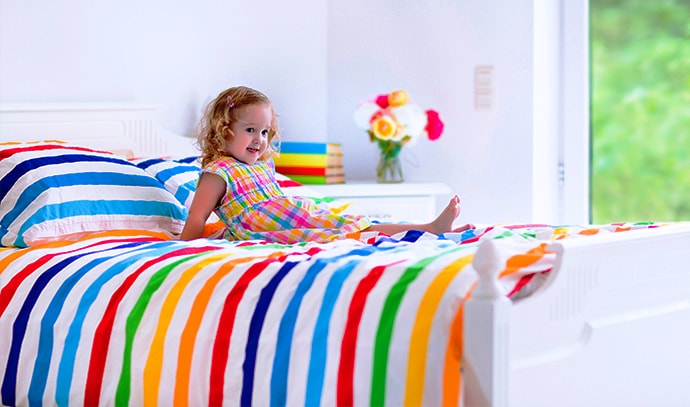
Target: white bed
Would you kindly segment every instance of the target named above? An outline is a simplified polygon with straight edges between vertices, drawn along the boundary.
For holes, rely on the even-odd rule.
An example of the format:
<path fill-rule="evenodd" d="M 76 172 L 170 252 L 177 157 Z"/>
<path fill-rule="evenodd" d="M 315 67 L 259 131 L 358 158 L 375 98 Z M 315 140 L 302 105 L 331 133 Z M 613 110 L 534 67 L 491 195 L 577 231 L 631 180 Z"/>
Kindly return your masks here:
<path fill-rule="evenodd" d="M 690 224 L 677 224 L 663 227 L 551 242 L 550 249 L 556 253 L 554 265 L 550 272 L 538 275 L 543 280 L 534 293 L 512 301 L 505 296 L 505 287 L 496 280 L 507 260 L 496 246 L 500 241 L 488 240 L 481 243 L 472 262 L 481 280 L 464 305 L 461 405 L 474 406 L 689 406 L 690 399 Z M 94 148 L 111 150 L 138 157 L 193 154 L 193 140 L 163 132 L 155 125 L 153 108 L 121 105 L 47 105 L 0 106 L 0 141 L 30 141 L 38 138 L 59 139 Z"/>

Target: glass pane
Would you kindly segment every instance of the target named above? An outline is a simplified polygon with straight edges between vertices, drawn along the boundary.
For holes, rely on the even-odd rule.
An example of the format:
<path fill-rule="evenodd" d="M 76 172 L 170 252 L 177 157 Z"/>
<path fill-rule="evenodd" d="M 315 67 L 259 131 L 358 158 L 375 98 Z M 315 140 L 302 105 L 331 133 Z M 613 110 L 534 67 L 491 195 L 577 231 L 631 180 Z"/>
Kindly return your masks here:
<path fill-rule="evenodd" d="M 667 221 L 690 220 L 690 0 L 590 0 L 590 11 L 592 152 L 591 175 L 592 223 L 608 223 L 622 221 Z"/>

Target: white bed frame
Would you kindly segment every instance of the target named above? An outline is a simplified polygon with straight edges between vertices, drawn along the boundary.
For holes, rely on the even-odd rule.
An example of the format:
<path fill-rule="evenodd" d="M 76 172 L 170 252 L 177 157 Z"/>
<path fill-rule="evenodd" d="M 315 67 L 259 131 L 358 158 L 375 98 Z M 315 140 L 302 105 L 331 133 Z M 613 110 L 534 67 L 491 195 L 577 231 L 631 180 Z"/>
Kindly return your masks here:
<path fill-rule="evenodd" d="M 690 224 L 574 239 L 553 243 L 550 248 L 557 253 L 556 263 L 546 283 L 537 293 L 513 304 L 501 293 L 495 277 L 503 264 L 495 255 L 491 241 L 484 241 L 475 256 L 474 266 L 480 274 L 480 283 L 465 307 L 463 373 L 466 405 L 475 406 L 690 406 Z"/>
<path fill-rule="evenodd" d="M 556 263 L 543 287 L 533 295 L 514 303 L 507 300 L 495 277 L 506 261 L 497 257 L 492 241 L 483 241 L 473 263 L 480 275 L 480 282 L 465 306 L 463 360 L 463 402 L 465 406 L 690 406 L 690 224 L 560 241 L 552 244 L 551 249 L 557 253 Z M 155 125 L 155 108 L 146 106 L 116 105 L 0 105 L 0 141 L 60 139 L 96 148 L 131 152 L 139 156 L 189 154 L 194 152 L 192 140 L 163 131 Z"/>
<path fill-rule="evenodd" d="M 122 155 L 156 156 L 161 155 L 177 156 L 198 154 L 194 147 L 195 139 L 168 132 L 156 122 L 156 108 L 153 106 L 126 104 L 5 104 L 0 106 L 0 141 L 33 141 L 51 139 L 67 141 L 92 148 L 112 151 Z"/>

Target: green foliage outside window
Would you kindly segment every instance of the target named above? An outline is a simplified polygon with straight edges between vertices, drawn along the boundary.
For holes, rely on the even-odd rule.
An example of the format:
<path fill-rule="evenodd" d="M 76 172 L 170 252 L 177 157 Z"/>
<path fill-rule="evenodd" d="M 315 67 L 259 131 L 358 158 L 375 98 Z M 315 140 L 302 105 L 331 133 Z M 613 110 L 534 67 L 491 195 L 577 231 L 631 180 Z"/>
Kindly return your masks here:
<path fill-rule="evenodd" d="M 690 0 L 590 0 L 590 9 L 592 153 L 591 174 L 592 223 L 608 223 L 622 221 L 671 221 L 690 220 Z"/>

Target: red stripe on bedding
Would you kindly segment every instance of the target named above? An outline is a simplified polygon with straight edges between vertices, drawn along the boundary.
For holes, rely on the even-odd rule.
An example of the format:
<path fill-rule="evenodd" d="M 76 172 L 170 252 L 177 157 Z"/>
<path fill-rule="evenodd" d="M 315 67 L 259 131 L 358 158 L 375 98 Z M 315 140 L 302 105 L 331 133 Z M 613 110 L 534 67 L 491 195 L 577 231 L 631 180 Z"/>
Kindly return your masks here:
<path fill-rule="evenodd" d="M 57 253 L 42 257 L 32 263 L 19 273 L 14 276 L 0 291 L 0 316 L 2 316 L 15 294 L 21 283 L 39 267 L 58 254 Z M 0 274 L 15 260 L 18 258 L 28 254 L 29 252 L 50 247 L 51 248 L 64 246 L 70 243 L 68 242 L 56 242 L 49 245 L 19 250 L 9 255 L 0 262 Z"/>
<path fill-rule="evenodd" d="M 177 256 L 191 255 L 210 250 L 215 250 L 220 249 L 217 247 L 187 247 L 170 252 L 158 258 L 147 261 L 126 278 L 120 287 L 114 292 L 96 329 L 91 349 L 92 349 L 90 361 L 87 376 L 84 401 L 85 405 L 98 405 L 100 401 L 101 388 L 103 380 L 105 365 L 108 353 L 114 320 L 117 313 L 117 309 L 125 295 L 139 276 L 150 267 L 167 259 Z"/>
<path fill-rule="evenodd" d="M 227 261 L 211 276 L 207 279 L 202 289 L 198 292 L 191 309 L 187 321 L 180 337 L 180 342 L 178 352 L 178 361 L 174 395 L 174 400 L 181 402 L 189 400 L 190 387 L 192 358 L 197 347 L 196 342 L 197 335 L 212 295 L 221 279 L 233 270 L 237 266 L 241 264 L 257 260 L 257 257 L 245 257 Z M 224 325 L 219 325 L 219 327 L 225 327 Z"/>
<path fill-rule="evenodd" d="M 67 251 L 47 254 L 34 261 L 23 270 L 12 278 L 7 285 L 0 290 L 0 316 L 2 316 L 18 289 L 25 279 L 49 261 L 57 256 L 68 254 L 106 244 L 145 241 L 150 241 L 151 237 L 145 237 L 141 238 L 108 239 Z M 59 247 L 74 243 L 75 242 L 56 242 L 50 244 L 42 245 L 34 248 L 24 249 L 13 254 L 0 264 L 0 272 L 10 264 L 14 258 L 24 255 L 30 251 L 50 248 Z"/>
<path fill-rule="evenodd" d="M 354 370 L 356 345 L 362 313 L 368 296 L 387 267 L 402 262 L 403 261 L 374 267 L 360 282 L 354 292 L 350 306 L 341 344 L 341 350 L 340 363 L 338 369 L 338 376 L 336 393 L 337 403 L 338 406 L 352 406 L 354 403 Z"/>
<path fill-rule="evenodd" d="M 289 253 L 278 257 L 269 258 L 254 264 L 246 270 L 228 294 L 224 303 L 221 313 L 212 351 L 212 362 L 210 372 L 209 405 L 214 406 L 223 405 L 224 397 L 224 378 L 228 360 L 231 341 L 231 337 L 238 307 L 249 285 L 253 280 L 257 276 L 271 264 L 275 262 L 284 262 L 290 256 L 296 253 Z M 313 256 L 324 249 L 314 247 L 309 249 L 305 254 Z"/>
<path fill-rule="evenodd" d="M 112 155 L 112 153 L 107 151 L 101 150 L 96 150 L 88 148 L 76 146 L 61 145 L 51 144 L 39 144 L 35 145 L 4 149 L 0 150 L 0 160 L 5 159 L 17 153 L 36 151 L 52 150 L 61 149 L 70 150 L 74 150 L 104 154 Z"/>

